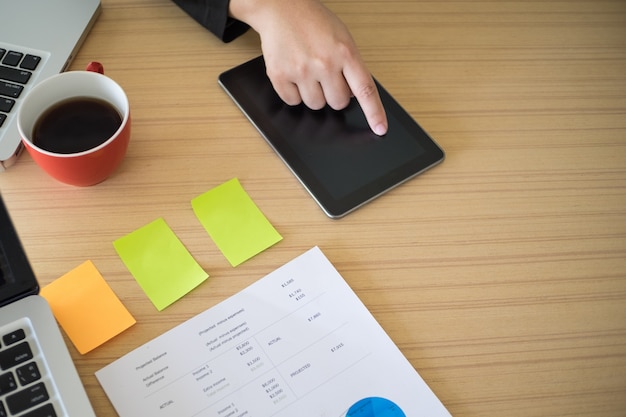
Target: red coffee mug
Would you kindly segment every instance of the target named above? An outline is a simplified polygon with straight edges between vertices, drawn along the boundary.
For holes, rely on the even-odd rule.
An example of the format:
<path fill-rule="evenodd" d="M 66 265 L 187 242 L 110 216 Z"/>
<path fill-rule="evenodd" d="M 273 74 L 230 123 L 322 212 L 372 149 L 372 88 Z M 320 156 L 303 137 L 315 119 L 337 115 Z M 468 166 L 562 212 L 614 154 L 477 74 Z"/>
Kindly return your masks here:
<path fill-rule="evenodd" d="M 105 180 L 117 169 L 124 159 L 130 138 L 131 124 L 129 102 L 124 90 L 114 81 L 101 73 L 101 65 L 92 62 L 88 67 L 88 71 L 70 71 L 53 76 L 36 85 L 23 99 L 17 115 L 17 123 L 22 142 L 33 160 L 46 172 L 58 181 L 75 186 L 88 186 L 97 184 Z M 118 111 L 122 121 L 116 132 L 103 143 L 88 150 L 74 153 L 56 153 L 41 148 L 33 142 L 33 130 L 39 119 L 48 109 L 60 102 L 70 99 L 86 97 L 96 98 L 107 102 Z"/>

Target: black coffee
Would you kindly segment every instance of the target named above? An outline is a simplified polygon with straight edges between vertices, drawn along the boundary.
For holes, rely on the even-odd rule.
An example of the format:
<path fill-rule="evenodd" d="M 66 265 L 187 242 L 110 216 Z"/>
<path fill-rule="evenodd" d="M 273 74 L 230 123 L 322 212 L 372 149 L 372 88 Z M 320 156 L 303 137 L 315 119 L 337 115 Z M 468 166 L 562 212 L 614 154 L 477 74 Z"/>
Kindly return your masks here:
<path fill-rule="evenodd" d="M 37 146 L 52 153 L 69 154 L 82 152 L 96 147 L 108 140 L 120 127 L 122 119 L 118 111 L 106 101 L 95 98 L 78 97 L 62 101 L 54 105 L 43 113 L 37 121 L 33 130 L 33 143 Z"/>

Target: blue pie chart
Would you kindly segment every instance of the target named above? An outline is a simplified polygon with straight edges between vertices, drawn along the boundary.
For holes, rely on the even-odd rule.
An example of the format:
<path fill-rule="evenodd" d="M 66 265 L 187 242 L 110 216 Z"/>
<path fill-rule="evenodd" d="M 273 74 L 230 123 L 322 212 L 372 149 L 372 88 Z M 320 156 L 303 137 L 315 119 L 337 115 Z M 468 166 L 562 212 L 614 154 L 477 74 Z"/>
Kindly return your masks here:
<path fill-rule="evenodd" d="M 368 397 L 357 402 L 349 408 L 346 417 L 407 417 L 400 407 L 393 402 L 387 399 L 378 397 Z"/>

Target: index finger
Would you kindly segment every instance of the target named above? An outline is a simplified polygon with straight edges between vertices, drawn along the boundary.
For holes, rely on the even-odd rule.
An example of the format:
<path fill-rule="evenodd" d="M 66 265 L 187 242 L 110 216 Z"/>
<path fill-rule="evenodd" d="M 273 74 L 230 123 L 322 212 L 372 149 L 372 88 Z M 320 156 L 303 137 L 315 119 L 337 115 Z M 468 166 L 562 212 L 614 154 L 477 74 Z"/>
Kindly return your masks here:
<path fill-rule="evenodd" d="M 344 76 L 353 94 L 360 106 L 372 131 L 379 136 L 386 135 L 388 128 L 388 122 L 385 110 L 381 101 L 377 87 L 370 73 L 368 72 L 363 63 L 359 62 L 344 68 Z"/>

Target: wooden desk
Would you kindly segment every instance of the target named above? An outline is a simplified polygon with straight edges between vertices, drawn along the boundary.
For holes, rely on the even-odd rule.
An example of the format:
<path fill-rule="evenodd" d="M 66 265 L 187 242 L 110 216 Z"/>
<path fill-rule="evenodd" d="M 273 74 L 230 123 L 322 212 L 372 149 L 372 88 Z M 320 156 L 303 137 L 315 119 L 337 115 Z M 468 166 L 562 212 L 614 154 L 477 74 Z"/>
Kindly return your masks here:
<path fill-rule="evenodd" d="M 126 87 L 134 117 L 132 143 L 122 168 L 103 184 L 87 189 L 70 188 L 47 178 L 25 154 L 11 170 L 0 175 L 0 186 L 39 278 L 44 285 L 90 258 L 139 322 L 132 328 L 86 356 L 71 350 L 98 416 L 116 415 L 93 373 L 125 353 L 231 295 L 315 245 L 319 245 L 454 416 L 624 416 L 626 412 L 626 4 L 623 0 L 550 2 L 381 0 L 377 1 L 327 0 L 327 4 L 347 22 L 371 70 L 448 152 L 445 163 L 337 222 L 327 218 L 217 85 L 218 73 L 259 54 L 259 41 L 254 32 L 224 46 L 167 0 L 103 0 L 103 13 L 72 67 L 77 70 L 93 59 L 103 61 L 107 74 Z M 111 242 L 159 217 L 164 218 L 211 277 L 205 284 L 163 312 L 157 313 L 116 254 Z M 230 267 L 191 212 L 190 199 L 233 177 L 238 177 L 249 194 L 283 236 L 285 240 L 237 268 Z"/>

